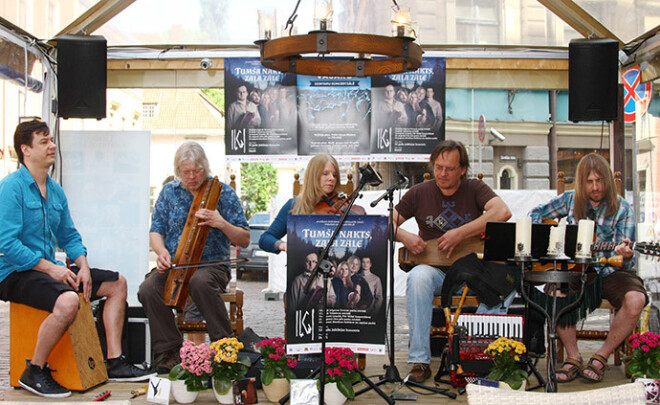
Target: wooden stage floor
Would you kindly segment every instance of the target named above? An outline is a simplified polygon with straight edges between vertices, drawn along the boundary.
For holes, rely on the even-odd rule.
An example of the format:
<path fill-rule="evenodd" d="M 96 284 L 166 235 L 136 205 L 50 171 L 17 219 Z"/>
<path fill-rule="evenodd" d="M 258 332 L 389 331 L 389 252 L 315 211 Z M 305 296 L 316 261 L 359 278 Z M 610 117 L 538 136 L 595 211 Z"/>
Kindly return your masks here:
<path fill-rule="evenodd" d="M 38 397 L 24 390 L 11 388 L 0 394 L 0 400 L 9 401 L 22 404 L 51 402 L 78 403 L 91 401 L 101 393 L 107 390 L 111 391 L 111 397 L 104 403 L 113 404 L 147 404 L 145 395 L 130 400 L 131 391 L 146 385 L 142 383 L 106 383 L 82 393 L 74 392 L 71 396 L 60 401 Z M 624 384 L 631 381 L 625 377 L 623 366 L 617 367 L 610 363 L 610 369 L 606 371 L 604 382 L 597 384 L 589 383 L 579 378 L 573 382 L 558 385 L 559 392 L 581 391 Z M 467 395 L 458 395 L 455 400 L 440 394 L 425 395 L 428 391 L 420 390 L 416 403 L 425 404 L 448 403 L 467 404 Z M 379 380 L 378 376 L 383 374 L 383 365 L 388 364 L 388 357 L 378 355 L 368 355 L 367 360 L 367 365 L 365 373 L 374 382 Z M 386 403 L 373 389 L 347 403 L 363 404 Z M 396 355 L 396 366 L 403 378 L 407 374 L 409 367 L 406 363 L 407 352 L 399 351 Z M 207 390 L 199 394 L 195 404 L 213 404 L 217 403 L 211 391 Z M 546 364 L 544 359 L 540 359 L 537 366 L 542 375 L 546 375 Z M 382 390 L 388 394 L 395 388 L 396 384 L 381 384 Z M 433 358 L 432 367 L 434 374 L 439 366 L 439 359 Z M 263 393 L 259 390 L 259 403 L 268 403 Z M 398 391 L 404 393 L 413 393 L 409 387 L 403 387 Z M 450 388 L 450 392 L 457 392 L 457 390 L 441 383 L 438 388 Z M 539 384 L 533 376 L 530 380 L 531 387 Z M 433 376 L 426 383 L 434 386 Z M 368 385 L 361 383 L 356 389 L 357 390 Z M 593 353 L 582 352 L 585 358 Z M 413 403 L 408 401 L 396 401 L 400 403 Z M 170 403 L 177 403 L 172 399 Z M 543 391 L 542 388 L 535 391 Z"/>

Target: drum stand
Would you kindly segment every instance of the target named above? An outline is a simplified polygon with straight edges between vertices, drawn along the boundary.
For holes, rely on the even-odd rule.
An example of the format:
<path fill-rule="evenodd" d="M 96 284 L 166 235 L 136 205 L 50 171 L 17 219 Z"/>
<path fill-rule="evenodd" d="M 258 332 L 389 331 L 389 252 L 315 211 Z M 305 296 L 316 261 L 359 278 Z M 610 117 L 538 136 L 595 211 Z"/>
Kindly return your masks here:
<path fill-rule="evenodd" d="M 521 294 L 528 305 L 541 312 L 547 320 L 548 324 L 548 342 L 547 373 L 546 392 L 557 392 L 556 372 L 555 372 L 557 328 L 558 321 L 563 315 L 576 308 L 584 295 L 584 290 L 586 279 L 585 270 L 591 259 L 582 259 L 570 260 L 570 258 L 560 257 L 545 257 L 540 259 L 553 262 L 553 270 L 545 271 L 526 271 L 531 265 L 532 259 L 528 257 L 515 257 L 514 261 L 520 265 L 521 271 Z M 557 294 L 558 290 L 557 286 L 562 283 L 568 283 L 579 278 L 581 282 L 580 292 L 578 298 L 572 303 L 563 308 L 561 311 L 557 312 Z M 534 283 L 540 284 L 547 283 L 551 284 L 552 306 L 551 314 L 545 308 L 533 301 L 529 296 L 525 288 L 525 281 L 533 288 Z M 558 265 L 572 263 L 583 264 L 580 272 L 560 271 Z"/>

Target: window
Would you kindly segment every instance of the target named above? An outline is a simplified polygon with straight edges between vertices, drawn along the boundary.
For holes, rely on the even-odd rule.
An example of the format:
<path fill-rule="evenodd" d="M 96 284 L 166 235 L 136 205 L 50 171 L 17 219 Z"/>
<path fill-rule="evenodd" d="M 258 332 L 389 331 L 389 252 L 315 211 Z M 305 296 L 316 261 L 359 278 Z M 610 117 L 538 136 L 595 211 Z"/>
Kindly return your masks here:
<path fill-rule="evenodd" d="M 469 0 L 457 2 L 456 35 L 458 43 L 476 44 L 499 43 L 499 17 L 500 3 L 496 0 Z"/>
<path fill-rule="evenodd" d="M 155 118 L 156 112 L 156 103 L 144 103 L 143 106 L 142 110 L 143 118 Z"/>

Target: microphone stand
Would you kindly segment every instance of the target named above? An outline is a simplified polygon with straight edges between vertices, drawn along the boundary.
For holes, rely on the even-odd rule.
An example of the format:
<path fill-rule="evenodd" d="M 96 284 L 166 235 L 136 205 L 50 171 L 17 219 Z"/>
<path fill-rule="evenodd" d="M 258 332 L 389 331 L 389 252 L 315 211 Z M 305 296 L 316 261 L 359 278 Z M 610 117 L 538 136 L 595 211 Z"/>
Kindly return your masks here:
<path fill-rule="evenodd" d="M 323 276 L 323 294 L 321 312 L 321 323 L 322 327 L 321 338 L 321 360 L 319 368 L 313 371 L 310 378 L 320 372 L 320 404 L 324 404 L 326 366 L 325 362 L 326 334 L 327 298 L 327 291 L 328 275 L 332 266 L 327 259 L 330 250 L 349 213 L 355 201 L 360 195 L 361 191 L 368 181 L 368 176 L 364 176 L 359 183 L 337 225 L 326 245 L 319 255 L 319 260 L 306 283 L 303 290 L 307 294 L 314 280 L 320 271 Z M 382 397 L 388 404 L 392 405 L 396 402 L 376 386 L 358 367 L 356 371 L 361 375 L 362 379 Z M 280 399 L 279 403 L 283 405 L 289 400 L 289 393 L 286 396 Z"/>
<path fill-rule="evenodd" d="M 447 389 L 442 389 L 426 386 L 416 382 L 410 381 L 407 377 L 405 380 L 401 378 L 400 374 L 395 364 L 394 313 L 394 248 L 395 246 L 393 216 L 394 204 L 393 194 L 396 189 L 403 188 L 407 182 L 407 181 L 400 181 L 391 186 L 377 199 L 369 205 L 374 208 L 382 199 L 388 200 L 389 232 L 389 295 L 388 299 L 389 313 L 389 351 L 388 355 L 389 359 L 389 364 L 383 366 L 385 373 L 381 380 L 375 383 L 374 389 L 379 386 L 385 383 L 398 383 L 419 388 L 425 389 L 432 392 L 444 395 L 450 398 L 455 399 L 457 395 Z M 355 393 L 357 397 L 371 388 L 365 388 Z M 391 399 L 391 397 L 386 398 Z"/>

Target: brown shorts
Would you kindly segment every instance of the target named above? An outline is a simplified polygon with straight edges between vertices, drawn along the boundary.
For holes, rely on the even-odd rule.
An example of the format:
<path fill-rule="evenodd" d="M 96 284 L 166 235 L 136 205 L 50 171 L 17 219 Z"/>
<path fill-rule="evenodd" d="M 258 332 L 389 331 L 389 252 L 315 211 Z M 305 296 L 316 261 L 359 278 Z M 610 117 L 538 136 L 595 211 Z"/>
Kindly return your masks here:
<path fill-rule="evenodd" d="M 645 288 L 642 279 L 638 276 L 634 270 L 618 270 L 613 273 L 603 278 L 603 290 L 602 297 L 606 299 L 617 309 L 621 308 L 625 294 L 630 291 L 638 291 L 644 294 L 646 301 L 645 306 L 648 305 L 649 299 Z"/>
<path fill-rule="evenodd" d="M 642 279 L 638 277 L 634 270 L 618 270 L 602 279 L 602 298 L 607 299 L 611 305 L 617 309 L 621 308 L 625 294 L 630 291 L 637 291 L 643 293 L 646 298 L 646 305 L 648 305 L 649 299 L 645 288 Z M 581 286 L 581 282 L 579 279 L 570 283 L 568 294 L 575 294 L 579 293 Z M 590 269 L 587 273 L 587 278 L 586 285 L 592 283 L 597 276 L 596 272 Z M 551 286 L 547 284 L 545 289 L 546 293 L 550 293 Z"/>

